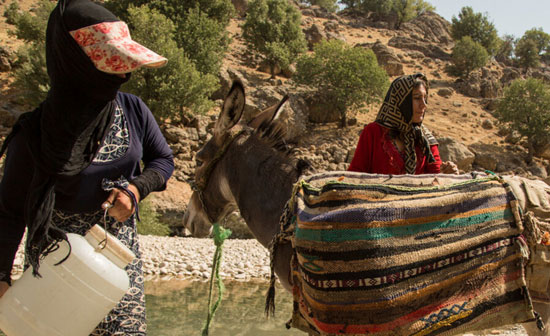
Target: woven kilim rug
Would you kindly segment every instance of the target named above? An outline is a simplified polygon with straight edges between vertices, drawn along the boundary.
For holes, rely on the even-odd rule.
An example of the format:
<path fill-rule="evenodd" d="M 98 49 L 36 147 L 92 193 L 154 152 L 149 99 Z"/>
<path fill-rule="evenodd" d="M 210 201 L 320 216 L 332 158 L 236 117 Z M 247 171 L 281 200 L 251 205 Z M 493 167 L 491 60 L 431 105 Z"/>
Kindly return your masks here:
<path fill-rule="evenodd" d="M 533 320 L 534 314 L 526 285 L 523 266 L 527 259 L 526 245 L 521 235 L 522 225 L 517 201 L 510 189 L 496 176 L 478 175 L 412 175 L 393 176 L 338 172 L 313 175 L 297 183 L 293 197 L 287 206 L 283 231 L 292 242 L 295 249 L 293 261 L 294 303 L 292 326 L 314 334 L 333 335 L 449 335 Z"/>

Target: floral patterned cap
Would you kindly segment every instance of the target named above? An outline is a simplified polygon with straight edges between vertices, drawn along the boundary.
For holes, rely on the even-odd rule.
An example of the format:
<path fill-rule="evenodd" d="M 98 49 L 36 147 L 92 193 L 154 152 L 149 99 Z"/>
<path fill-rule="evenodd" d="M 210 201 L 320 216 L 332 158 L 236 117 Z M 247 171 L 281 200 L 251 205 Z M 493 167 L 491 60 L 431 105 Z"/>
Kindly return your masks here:
<path fill-rule="evenodd" d="M 71 35 L 92 61 L 98 70 L 112 74 L 121 74 L 128 73 L 142 67 L 156 68 L 163 66 L 167 63 L 167 59 L 144 47 L 131 39 L 128 27 L 125 22 L 119 21 L 113 22 L 105 22 L 70 31 Z"/>

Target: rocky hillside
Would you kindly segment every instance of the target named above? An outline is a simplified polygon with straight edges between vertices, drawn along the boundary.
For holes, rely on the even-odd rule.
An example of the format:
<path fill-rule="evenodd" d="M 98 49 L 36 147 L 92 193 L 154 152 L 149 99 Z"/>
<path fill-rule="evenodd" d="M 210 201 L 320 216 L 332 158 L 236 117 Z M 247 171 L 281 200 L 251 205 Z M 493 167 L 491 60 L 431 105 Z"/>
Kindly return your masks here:
<path fill-rule="evenodd" d="M 544 67 L 527 73 L 492 60 L 486 67 L 476 72 L 465 82 L 451 76 L 444 70 L 449 66 L 453 42 L 449 33 L 450 23 L 437 14 L 429 12 L 403 25 L 400 30 L 392 30 L 390 22 L 376 21 L 367 16 L 358 16 L 344 12 L 333 14 L 316 7 L 303 7 L 302 12 L 302 26 L 310 46 L 323 39 L 340 39 L 351 45 L 372 49 L 392 79 L 400 75 L 423 71 L 430 79 L 429 106 L 424 122 L 439 140 L 442 159 L 455 161 L 462 171 L 489 169 L 501 174 L 517 174 L 547 180 L 550 166 L 550 150 L 540 149 L 541 156 L 528 166 L 525 162 L 527 151 L 522 138 L 501 130 L 492 113 L 503 88 L 516 78 L 530 76 L 550 80 L 550 69 Z M 291 141 L 297 144 L 300 154 L 310 160 L 317 171 L 334 170 L 345 170 L 351 159 L 358 136 L 363 126 L 374 119 L 378 109 L 376 104 L 363 111 L 358 111 L 348 127 L 341 129 L 330 106 L 316 106 L 305 93 L 293 88 L 292 73 L 281 73 L 274 80 L 266 71 L 258 58 L 251 57 L 241 36 L 242 17 L 234 18 L 229 27 L 232 43 L 219 76 L 223 87 L 212 97 L 220 103 L 232 80 L 238 77 L 245 85 L 248 94 L 244 118 L 250 118 L 264 108 L 276 102 L 286 94 L 290 95 L 290 103 L 285 112 L 288 123 L 288 135 Z M 196 117 L 184 127 L 165 124 L 161 126 L 174 152 L 176 163 L 176 171 L 165 192 L 150 196 L 150 201 L 173 222 L 180 222 L 191 192 L 189 184 L 194 168 L 193 155 L 209 137 L 213 123 L 219 111 L 218 107 L 205 116 Z M 1 16 L 0 21 L 0 83 L 1 87 L 0 116 L 13 116 L 26 108 L 16 103 L 17 94 L 10 86 L 14 53 L 19 43 L 5 33 L 10 27 Z M 239 12 L 244 13 L 244 1 L 233 0 Z M 26 0 L 20 2 L 22 8 L 29 8 L 34 1 Z M 7 1 L 0 1 L 0 14 L 4 11 Z M 4 134 L 9 128 L 3 127 L 0 131 Z"/>

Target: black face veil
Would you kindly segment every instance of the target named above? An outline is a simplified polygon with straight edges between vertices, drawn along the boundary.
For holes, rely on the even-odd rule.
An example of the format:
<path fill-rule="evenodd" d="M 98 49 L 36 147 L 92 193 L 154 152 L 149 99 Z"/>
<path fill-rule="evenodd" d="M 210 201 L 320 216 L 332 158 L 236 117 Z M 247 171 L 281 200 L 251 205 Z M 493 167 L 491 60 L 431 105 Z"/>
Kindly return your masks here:
<path fill-rule="evenodd" d="M 4 153 L 11 139 L 19 131 L 24 132 L 34 165 L 34 172 L 25 206 L 25 222 L 28 228 L 26 250 L 28 260 L 33 267 L 34 274 L 38 275 L 40 257 L 52 251 L 60 241 L 67 240 L 66 233 L 51 224 L 51 217 L 55 202 L 55 184 L 57 177 L 77 175 L 91 163 L 113 122 L 116 94 L 121 85 L 128 80 L 129 74 L 124 78 L 99 71 L 69 33 L 73 30 L 103 22 L 119 21 L 115 16 L 103 7 L 88 0 L 60 0 L 50 15 L 46 33 L 46 53 L 47 67 L 51 87 L 46 98 L 36 110 L 21 115 L 3 144 L 0 155 Z"/>

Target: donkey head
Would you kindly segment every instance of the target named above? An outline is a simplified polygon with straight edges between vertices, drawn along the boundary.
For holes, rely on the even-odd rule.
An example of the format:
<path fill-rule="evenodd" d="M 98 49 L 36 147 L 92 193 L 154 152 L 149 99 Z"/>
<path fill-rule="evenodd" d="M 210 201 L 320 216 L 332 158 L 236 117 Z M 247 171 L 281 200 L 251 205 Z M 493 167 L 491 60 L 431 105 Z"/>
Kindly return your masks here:
<path fill-rule="evenodd" d="M 205 237 L 210 233 L 213 223 L 219 221 L 238 207 L 229 182 L 233 174 L 240 174 L 239 167 L 233 167 L 228 164 L 228 157 L 232 155 L 235 139 L 251 134 L 247 130 L 256 128 L 264 122 L 268 122 L 276 118 L 286 98 L 280 103 L 263 111 L 247 125 L 238 124 L 243 114 L 245 103 L 245 97 L 244 88 L 241 82 L 235 81 L 225 99 L 219 116 L 215 124 L 212 137 L 195 156 L 196 163 L 194 191 L 190 199 L 184 218 L 184 226 L 194 237 Z"/>

